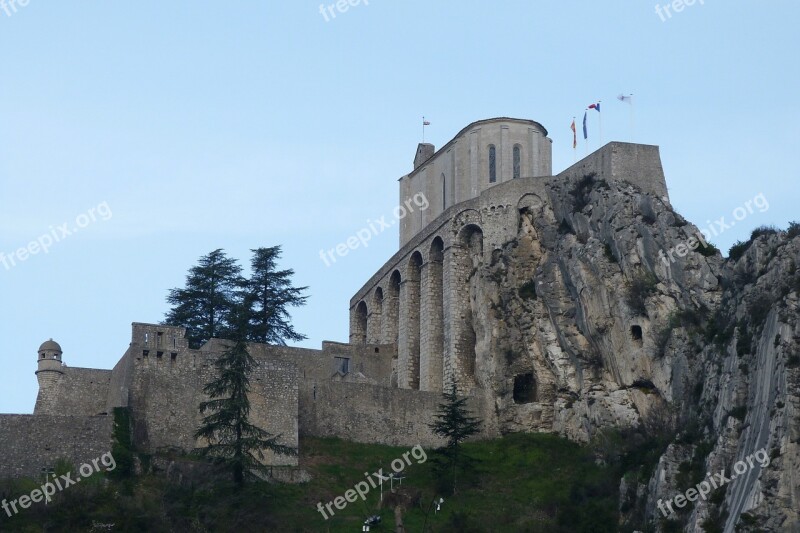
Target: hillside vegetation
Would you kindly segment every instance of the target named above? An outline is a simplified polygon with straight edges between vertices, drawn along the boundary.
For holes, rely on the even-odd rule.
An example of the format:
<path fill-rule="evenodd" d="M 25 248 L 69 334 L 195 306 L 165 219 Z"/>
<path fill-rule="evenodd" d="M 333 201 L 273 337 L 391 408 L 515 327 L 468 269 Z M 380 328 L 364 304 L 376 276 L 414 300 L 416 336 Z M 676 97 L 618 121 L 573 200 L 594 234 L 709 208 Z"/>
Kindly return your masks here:
<path fill-rule="evenodd" d="M 444 477 L 436 474 L 434 455 L 429 449 L 424 463 L 412 458 L 399 490 L 393 495 L 386 481 L 381 506 L 379 489 L 370 489 L 365 502 L 359 499 L 326 521 L 317 510 L 317 503 L 328 503 L 364 479 L 364 472 L 389 471 L 392 460 L 401 458 L 410 448 L 359 444 L 333 439 L 302 439 L 300 465 L 313 476 L 310 482 L 296 485 L 263 483 L 250 484 L 238 494 L 225 477 L 193 484 L 171 482 L 163 472 L 124 479 L 96 478 L 62 492 L 51 505 L 38 504 L 9 520 L 5 515 L 0 520 L 1 531 L 108 531 L 191 532 L 215 531 L 346 532 L 361 531 L 361 523 L 370 515 L 380 514 L 382 522 L 370 531 L 395 531 L 393 503 L 403 502 L 407 509 L 402 513 L 407 532 L 422 532 L 427 517 L 426 531 L 589 532 L 616 531 L 619 477 L 614 467 L 597 465 L 593 454 L 586 448 L 556 436 L 543 434 L 515 434 L 496 440 L 464 444 L 465 451 L 475 460 L 470 472 L 460 473 L 457 495 L 449 495 Z M 16 498 L 37 486 L 31 479 L 4 484 L 0 489 L 5 497 Z M 430 502 L 439 497 L 446 499 L 437 514 Z M 189 464 L 189 458 L 174 459 Z"/>

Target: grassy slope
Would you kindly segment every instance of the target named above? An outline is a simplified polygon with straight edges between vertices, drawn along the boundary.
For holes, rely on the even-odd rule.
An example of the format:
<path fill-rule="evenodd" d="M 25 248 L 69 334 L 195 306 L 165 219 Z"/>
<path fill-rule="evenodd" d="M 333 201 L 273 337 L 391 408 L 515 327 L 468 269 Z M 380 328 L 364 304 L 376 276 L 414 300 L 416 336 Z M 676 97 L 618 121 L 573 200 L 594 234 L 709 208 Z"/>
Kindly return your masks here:
<path fill-rule="evenodd" d="M 315 479 L 303 485 L 254 484 L 238 495 L 223 481 L 202 490 L 169 485 L 163 477 L 149 476 L 109 485 L 89 482 L 64 492 L 56 505 L 34 507 L 11 519 L 0 517 L 0 531 L 44 531 L 79 531 L 90 531 L 92 523 L 115 524 L 114 528 L 94 531 L 314 531 L 361 531 L 361 522 L 370 514 L 381 514 L 384 523 L 371 531 L 394 531 L 393 510 L 379 507 L 379 489 L 371 489 L 366 502 L 355 501 L 326 521 L 316 509 L 317 502 L 327 503 L 364 479 L 364 472 L 389 471 L 391 461 L 400 458 L 410 448 L 357 444 L 335 439 L 302 439 L 301 444 L 301 463 Z M 444 494 L 443 512 L 429 514 L 428 531 L 548 531 L 591 532 L 616 531 L 618 481 L 611 469 L 595 465 L 592 455 L 584 448 L 553 435 L 511 435 L 501 439 L 464 445 L 468 454 L 477 460 L 474 473 L 461 475 L 457 495 L 449 496 L 442 490 L 448 481 L 435 473 L 430 450 L 427 461 L 420 464 L 412 457 L 401 491 L 419 500 L 403 515 L 408 532 L 421 532 L 431 499 Z M 14 499 L 29 490 L 17 483 L 12 492 Z M 391 498 L 386 484 L 383 498 Z"/>

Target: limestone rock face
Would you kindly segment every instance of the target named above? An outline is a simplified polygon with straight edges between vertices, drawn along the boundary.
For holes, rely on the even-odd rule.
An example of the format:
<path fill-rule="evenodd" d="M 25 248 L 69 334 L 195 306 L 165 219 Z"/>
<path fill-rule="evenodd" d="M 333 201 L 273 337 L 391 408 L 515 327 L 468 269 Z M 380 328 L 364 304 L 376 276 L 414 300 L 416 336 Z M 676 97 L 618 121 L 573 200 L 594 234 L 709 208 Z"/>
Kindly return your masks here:
<path fill-rule="evenodd" d="M 703 522 L 716 523 L 726 531 L 759 527 L 771 531 L 800 531 L 800 449 L 800 391 L 800 324 L 798 320 L 800 237 L 789 238 L 786 232 L 769 232 L 755 239 L 739 260 L 725 260 L 714 248 L 697 243 L 701 233 L 664 202 L 625 182 L 609 183 L 591 177 L 549 183 L 549 202 L 522 212 L 515 238 L 484 254 L 485 260 L 471 274 L 469 310 L 475 325 L 476 385 L 495 405 L 486 423 L 500 432 L 552 431 L 582 442 L 593 441 L 611 427 L 659 437 L 663 455 L 639 490 L 628 480 L 623 488 L 653 527 L 664 527 L 655 504 L 695 485 L 676 485 L 724 468 L 730 472 L 736 462 L 764 448 L 771 459 L 769 466 L 752 468 L 722 489 L 724 494 L 688 506 L 692 508 L 673 517 L 690 531 L 701 530 Z"/>

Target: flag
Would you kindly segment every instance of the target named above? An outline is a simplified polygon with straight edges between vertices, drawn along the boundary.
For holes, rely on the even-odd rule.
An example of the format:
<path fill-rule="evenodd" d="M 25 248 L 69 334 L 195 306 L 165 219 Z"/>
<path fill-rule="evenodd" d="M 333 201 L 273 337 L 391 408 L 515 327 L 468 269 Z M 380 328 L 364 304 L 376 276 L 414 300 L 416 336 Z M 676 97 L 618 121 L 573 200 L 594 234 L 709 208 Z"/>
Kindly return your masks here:
<path fill-rule="evenodd" d="M 583 120 L 583 133 L 584 139 L 588 139 L 587 120 L 587 113 L 586 111 Z"/>
<path fill-rule="evenodd" d="M 577 148 L 577 140 L 576 127 L 575 120 L 574 117 L 571 125 L 571 129 L 573 133 L 573 148 Z"/>
<path fill-rule="evenodd" d="M 588 105 L 588 109 L 594 109 L 599 112 L 600 112 L 600 104 L 599 102 L 595 104 L 591 104 L 589 107 Z"/>
<path fill-rule="evenodd" d="M 428 121 L 423 120 L 423 126 L 428 126 L 432 124 L 430 123 L 432 122 Z"/>
<path fill-rule="evenodd" d="M 621 94 L 617 96 L 617 99 L 621 101 L 622 102 L 626 102 L 630 104 L 632 103 L 632 96 L 634 95 L 625 95 Z"/>

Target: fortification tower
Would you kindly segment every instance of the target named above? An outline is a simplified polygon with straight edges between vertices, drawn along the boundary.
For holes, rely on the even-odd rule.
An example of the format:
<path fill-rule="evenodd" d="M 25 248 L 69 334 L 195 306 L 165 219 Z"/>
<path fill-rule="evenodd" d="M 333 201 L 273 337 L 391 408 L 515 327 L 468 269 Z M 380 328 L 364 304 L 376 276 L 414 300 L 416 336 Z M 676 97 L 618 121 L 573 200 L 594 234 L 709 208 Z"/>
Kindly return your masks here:
<path fill-rule="evenodd" d="M 51 338 L 40 346 L 37 353 L 38 365 L 38 369 L 36 373 L 41 395 L 51 389 L 56 385 L 63 375 L 62 350 L 60 345 Z"/>

